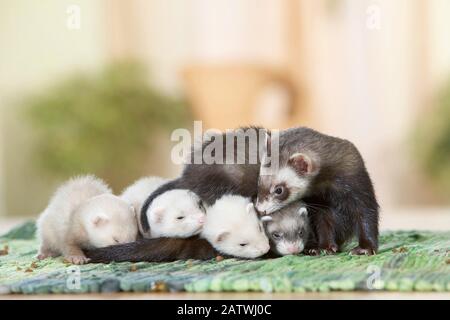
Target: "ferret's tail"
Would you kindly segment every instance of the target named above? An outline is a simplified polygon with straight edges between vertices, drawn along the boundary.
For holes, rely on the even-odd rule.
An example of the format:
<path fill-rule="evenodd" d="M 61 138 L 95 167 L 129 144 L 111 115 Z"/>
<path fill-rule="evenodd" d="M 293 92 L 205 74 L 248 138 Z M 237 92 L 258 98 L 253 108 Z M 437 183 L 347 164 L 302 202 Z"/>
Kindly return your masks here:
<path fill-rule="evenodd" d="M 153 200 L 162 194 L 170 190 L 179 189 L 181 188 L 181 181 L 180 179 L 176 179 L 168 182 L 164 184 L 159 187 L 152 193 L 151 193 L 142 206 L 140 214 L 140 223 L 143 233 L 147 233 L 150 229 L 150 227 L 146 213 Z"/>
<path fill-rule="evenodd" d="M 178 260 L 194 259 L 203 260 L 211 259 L 216 257 L 218 253 L 207 240 L 195 236 L 186 239 L 176 238 L 167 238 L 141 239 L 132 243 L 116 245 L 103 248 L 85 250 L 85 253 L 92 263 L 126 262 L 124 261 L 135 262 L 145 261 L 150 262 L 168 262 Z"/>

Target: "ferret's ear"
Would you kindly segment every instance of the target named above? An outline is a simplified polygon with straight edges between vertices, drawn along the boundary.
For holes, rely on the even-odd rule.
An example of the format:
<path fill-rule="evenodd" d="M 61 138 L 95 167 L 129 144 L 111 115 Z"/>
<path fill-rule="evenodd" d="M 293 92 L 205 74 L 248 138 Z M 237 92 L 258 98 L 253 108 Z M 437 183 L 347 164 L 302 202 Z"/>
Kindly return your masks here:
<path fill-rule="evenodd" d="M 307 155 L 303 153 L 296 153 L 289 157 L 288 164 L 300 175 L 307 175 L 312 173 L 317 170 L 316 169 L 316 165 L 311 158 Z"/>
<path fill-rule="evenodd" d="M 252 214 L 256 213 L 253 202 L 250 202 L 247 206 L 246 208 L 247 212 L 248 213 Z"/>
<path fill-rule="evenodd" d="M 230 232 L 223 232 L 219 234 L 216 239 L 216 242 L 221 242 L 225 240 L 230 234 Z"/>
<path fill-rule="evenodd" d="M 298 210 L 298 214 L 302 217 L 306 217 L 308 214 L 307 208 L 306 207 L 302 207 Z"/>
<path fill-rule="evenodd" d="M 163 219 L 163 214 L 164 216 L 165 209 L 161 207 L 160 207 L 153 209 L 150 213 L 150 214 L 153 218 L 152 221 L 156 223 L 161 223 Z"/>
<path fill-rule="evenodd" d="M 107 216 L 103 215 L 100 214 L 100 215 L 95 216 L 92 222 L 95 227 L 99 227 L 105 225 L 107 222 L 108 224 L 109 218 Z"/>
<path fill-rule="evenodd" d="M 273 220 L 273 219 L 270 215 L 266 215 L 260 218 L 262 219 L 259 219 L 263 222 L 268 222 Z"/>

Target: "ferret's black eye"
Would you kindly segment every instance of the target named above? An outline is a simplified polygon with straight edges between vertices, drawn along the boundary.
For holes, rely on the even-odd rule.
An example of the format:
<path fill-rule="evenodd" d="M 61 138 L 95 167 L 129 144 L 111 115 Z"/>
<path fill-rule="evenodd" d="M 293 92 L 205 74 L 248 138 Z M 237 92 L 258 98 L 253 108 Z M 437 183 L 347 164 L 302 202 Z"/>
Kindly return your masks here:
<path fill-rule="evenodd" d="M 243 247 L 247 246 L 247 243 L 241 243 L 239 244 L 242 248 Z"/>
<path fill-rule="evenodd" d="M 280 195 L 282 194 L 284 190 L 282 186 L 279 186 L 275 188 L 274 192 L 276 195 Z"/>
<path fill-rule="evenodd" d="M 301 236 L 303 236 L 303 232 L 304 233 L 302 230 L 297 233 Z"/>
<path fill-rule="evenodd" d="M 177 219 L 180 220 L 184 219 L 184 216 L 178 216 Z"/>
<path fill-rule="evenodd" d="M 119 243 L 119 240 L 115 238 L 112 239 L 116 242 L 114 243 Z"/>
<path fill-rule="evenodd" d="M 272 237 L 275 239 L 280 239 L 281 238 L 281 234 L 276 232 L 274 232 L 273 234 L 272 232 Z"/>

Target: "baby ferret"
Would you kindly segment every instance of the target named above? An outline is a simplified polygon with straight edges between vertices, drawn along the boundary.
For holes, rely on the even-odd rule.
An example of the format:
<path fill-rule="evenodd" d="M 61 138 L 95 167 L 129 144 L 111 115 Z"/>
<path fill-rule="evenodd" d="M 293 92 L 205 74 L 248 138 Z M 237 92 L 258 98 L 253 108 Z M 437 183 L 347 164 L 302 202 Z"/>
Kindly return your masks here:
<path fill-rule="evenodd" d="M 63 255 L 65 259 L 75 264 L 81 264 L 89 262 L 81 249 L 103 247 L 115 244 L 126 243 L 135 241 L 138 233 L 136 212 L 133 207 L 123 200 L 111 193 L 111 189 L 101 180 L 93 176 L 88 175 L 74 178 L 60 186 L 51 199 L 47 207 L 38 218 L 37 225 L 37 233 L 40 240 L 38 259 Z"/>
<path fill-rule="evenodd" d="M 114 261 L 120 262 L 127 261 L 138 262 L 136 261 L 165 262 L 186 259 L 196 259 L 205 260 L 214 258 L 218 254 L 241 258 L 256 258 L 267 253 L 270 248 L 269 241 L 265 233 L 261 222 L 258 218 L 250 198 L 234 195 L 226 195 L 216 201 L 212 206 L 208 207 L 206 221 L 200 234 L 186 239 L 163 238 L 149 239 L 142 239 L 130 244 L 116 245 L 105 248 L 100 248 L 86 251 L 87 256 L 91 259 L 91 262 L 108 263 Z"/>
<path fill-rule="evenodd" d="M 298 254 L 304 250 L 310 234 L 310 229 L 307 209 L 305 203 L 301 202 L 292 203 L 280 210 L 275 212 L 271 215 L 267 215 L 260 218 L 263 222 L 265 230 L 270 242 L 271 252 L 277 255 L 281 255 Z"/>
<path fill-rule="evenodd" d="M 261 222 L 258 217 L 250 198 L 234 195 L 224 195 L 213 204 L 207 211 L 207 218 L 200 236 L 206 239 L 213 245 L 215 249 L 224 254 L 244 258 L 256 258 L 263 255 L 268 252 L 270 248 L 268 239 L 265 233 Z"/>
<path fill-rule="evenodd" d="M 162 185 L 156 189 L 153 193 L 148 195 L 140 214 L 140 223 L 144 231 L 148 231 L 149 225 L 145 212 L 147 207 L 150 206 L 156 198 L 170 190 L 179 189 L 188 189 L 195 193 L 207 205 L 211 205 L 218 199 L 227 194 L 236 194 L 248 197 L 256 196 L 257 190 L 257 184 L 260 166 L 259 155 L 259 148 L 265 144 L 259 142 L 264 136 L 265 130 L 258 127 L 244 127 L 239 129 L 223 132 L 224 133 L 217 132 L 208 134 L 201 144 L 193 144 L 190 156 L 190 162 L 184 165 L 181 176 Z M 203 158 L 203 154 L 210 154 L 217 162 L 209 164 Z M 229 163 L 227 157 L 227 147 L 229 152 L 235 160 L 234 164 Z M 194 160 L 197 158 L 204 160 L 198 163 Z M 240 141 L 246 142 L 242 147 Z M 218 149 L 215 150 L 216 145 Z"/>
<path fill-rule="evenodd" d="M 170 237 L 185 238 L 198 234 L 202 229 L 206 213 L 202 202 L 196 194 L 186 189 L 178 189 L 168 191 L 155 198 L 151 205 L 146 208 L 145 212 L 150 228 L 144 231 L 139 222 L 141 234 L 145 238 Z M 157 177 L 146 177 L 140 179 L 130 186 L 122 193 L 121 197 L 133 205 L 141 210 L 144 202 L 149 195 L 168 180 Z"/>
<path fill-rule="evenodd" d="M 142 206 L 148 195 L 158 188 L 160 186 L 169 180 L 161 177 L 150 176 L 148 177 L 144 177 L 139 179 L 129 186 L 124 189 L 120 195 L 120 197 L 129 203 L 135 208 L 137 212 L 140 212 Z"/>

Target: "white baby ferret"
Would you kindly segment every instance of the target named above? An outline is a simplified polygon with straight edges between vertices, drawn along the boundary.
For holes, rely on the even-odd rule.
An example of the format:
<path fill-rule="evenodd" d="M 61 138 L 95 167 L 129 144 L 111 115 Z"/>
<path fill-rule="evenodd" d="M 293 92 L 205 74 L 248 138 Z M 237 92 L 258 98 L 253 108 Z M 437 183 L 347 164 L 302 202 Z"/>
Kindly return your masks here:
<path fill-rule="evenodd" d="M 135 241 L 138 233 L 137 218 L 135 210 L 129 203 L 118 197 L 113 195 L 110 188 L 101 180 L 90 175 L 73 178 L 59 187 L 51 199 L 47 207 L 38 218 L 37 225 L 37 233 L 40 240 L 38 259 L 63 255 L 65 259 L 74 264 L 81 264 L 89 262 L 81 249 L 86 249 L 104 247 L 116 244 L 126 243 Z"/>
<path fill-rule="evenodd" d="M 169 180 L 161 177 L 155 177 L 151 176 L 149 177 L 144 177 L 139 179 L 125 189 L 120 195 L 120 197 L 131 204 L 136 210 L 139 213 L 144 203 L 148 196 L 160 186 Z"/>
<path fill-rule="evenodd" d="M 144 232 L 139 222 L 139 228 L 144 238 L 172 237 L 181 238 L 189 237 L 200 233 L 204 224 L 206 212 L 202 202 L 198 196 L 191 191 L 184 189 L 170 190 L 156 197 L 148 208 L 146 212 L 150 227 L 149 232 Z M 140 212 L 145 201 L 151 193 L 168 180 L 157 177 L 146 177 L 140 179 L 124 190 L 120 197 L 134 206 Z"/>
<path fill-rule="evenodd" d="M 250 199 L 237 195 L 225 195 L 216 201 L 212 206 L 207 209 L 207 217 L 201 236 L 210 242 L 216 250 L 226 255 L 244 258 L 257 258 L 267 253 L 270 249 L 269 240 L 265 233 L 262 223 L 259 219 L 252 203 Z"/>
<path fill-rule="evenodd" d="M 237 195 L 225 195 L 220 198 L 207 209 L 206 220 L 202 231 L 198 237 L 192 237 L 188 239 L 171 239 L 167 238 L 151 239 L 142 239 L 134 243 L 90 250 L 89 256 L 95 262 L 105 263 L 115 261 L 145 261 L 154 262 L 173 261 L 187 259 L 195 259 L 210 260 L 219 254 L 241 258 L 257 258 L 267 253 L 270 249 L 269 240 L 263 228 L 263 224 L 258 218 L 252 202 L 247 198 Z"/>

